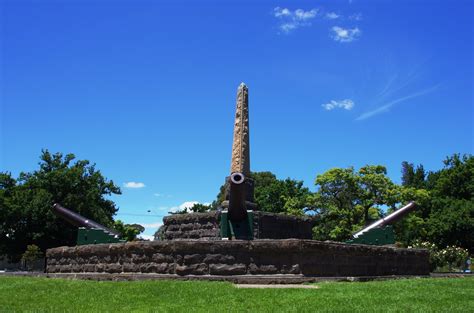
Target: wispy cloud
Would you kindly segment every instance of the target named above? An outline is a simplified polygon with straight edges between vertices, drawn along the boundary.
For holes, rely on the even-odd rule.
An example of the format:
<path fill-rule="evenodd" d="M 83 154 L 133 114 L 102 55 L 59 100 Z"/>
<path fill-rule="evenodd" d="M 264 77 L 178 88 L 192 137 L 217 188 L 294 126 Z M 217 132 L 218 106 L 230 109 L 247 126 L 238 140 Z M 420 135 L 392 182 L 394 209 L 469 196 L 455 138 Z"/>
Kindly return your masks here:
<path fill-rule="evenodd" d="M 354 106 L 355 105 L 352 99 L 345 99 L 343 100 L 332 100 L 328 103 L 324 104 L 322 104 L 322 107 L 329 111 L 334 109 L 339 108 L 347 110 L 351 110 Z"/>
<path fill-rule="evenodd" d="M 345 28 L 337 26 L 335 26 L 331 28 L 332 34 L 332 38 L 336 41 L 345 43 L 347 42 L 351 42 L 357 39 L 361 34 L 361 30 L 357 27 L 350 29 L 352 28 Z"/>
<path fill-rule="evenodd" d="M 132 189 L 144 188 L 145 186 L 145 184 L 141 182 L 136 182 L 130 181 L 132 182 L 125 182 L 124 185 L 125 188 L 134 188 Z"/>
<path fill-rule="evenodd" d="M 158 193 L 154 193 L 153 195 L 157 197 L 164 197 L 171 198 L 172 196 L 173 195 Z"/>
<path fill-rule="evenodd" d="M 381 113 L 387 112 L 390 108 L 396 104 L 406 101 L 410 99 L 424 95 L 432 92 L 436 90 L 440 85 L 441 84 L 436 85 L 429 88 L 425 89 L 419 91 L 406 96 L 402 97 L 399 98 L 389 102 L 371 111 L 365 112 L 355 119 L 359 121 L 367 119 Z"/>
<path fill-rule="evenodd" d="M 341 17 L 340 15 L 334 12 L 329 12 L 325 14 L 326 18 L 332 20 L 337 19 Z"/>
<path fill-rule="evenodd" d="M 158 222 L 146 224 L 141 223 L 137 223 L 146 228 L 157 228 L 163 225 L 163 222 L 162 221 L 158 221 Z"/>
<path fill-rule="evenodd" d="M 349 15 L 349 20 L 360 21 L 362 20 L 362 14 L 360 13 L 357 13 Z"/>
<path fill-rule="evenodd" d="M 312 25 L 310 21 L 316 17 L 318 13 L 318 9 L 313 9 L 306 11 L 302 9 L 297 9 L 293 11 L 287 8 L 275 7 L 273 11 L 273 16 L 280 21 L 279 28 L 283 33 L 287 34 L 296 29 L 300 27 Z"/>

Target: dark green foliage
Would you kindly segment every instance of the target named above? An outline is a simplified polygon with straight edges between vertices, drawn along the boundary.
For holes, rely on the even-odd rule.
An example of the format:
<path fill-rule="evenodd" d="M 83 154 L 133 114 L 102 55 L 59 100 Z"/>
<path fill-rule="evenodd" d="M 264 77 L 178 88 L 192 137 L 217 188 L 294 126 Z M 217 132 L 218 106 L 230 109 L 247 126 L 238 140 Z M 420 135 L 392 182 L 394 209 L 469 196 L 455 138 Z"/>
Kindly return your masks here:
<path fill-rule="evenodd" d="M 425 188 L 426 184 L 425 180 L 426 174 L 423 165 L 418 165 L 416 169 L 415 169 L 413 164 L 405 161 L 402 164 L 402 185 L 406 187 Z"/>
<path fill-rule="evenodd" d="M 114 223 L 113 228 L 120 233 L 120 238 L 127 241 L 132 241 L 136 240 L 137 236 L 145 230 L 146 229 L 142 226 L 138 224 L 125 224 L 120 220 L 116 220 Z"/>
<path fill-rule="evenodd" d="M 379 165 L 368 165 L 355 172 L 353 168 L 335 168 L 317 176 L 315 183 L 318 187 L 317 191 L 313 196 L 313 200 L 312 207 L 315 213 L 319 215 L 318 222 L 314 229 L 314 238 L 320 240 L 333 240 L 342 241 L 350 239 L 352 234 L 365 226 L 371 222 L 381 217 L 382 211 L 384 206 L 395 207 L 395 205 L 400 203 L 400 192 L 399 187 L 392 182 L 386 175 L 386 168 Z"/>
<path fill-rule="evenodd" d="M 86 160 L 78 160 L 73 162 L 75 158 L 73 154 L 64 155 L 60 153 L 52 154 L 44 149 L 40 158 L 39 169 L 33 172 L 20 174 L 17 180 L 13 179 L 9 173 L 0 173 L 0 254 L 6 254 L 17 260 L 28 244 L 35 244 L 43 250 L 50 247 L 75 244 L 76 228 L 54 215 L 51 211 L 52 203 L 58 203 L 80 214 L 106 226 L 113 226 L 113 216 L 117 210 L 116 205 L 105 197 L 112 194 L 120 194 L 120 189 L 111 181 L 107 181 L 99 171 L 95 169 L 95 165 Z"/>
<path fill-rule="evenodd" d="M 474 157 L 470 155 L 463 155 L 455 154 L 445 160 L 443 169 L 426 174 L 420 164 L 414 172 L 414 165 L 406 162 L 402 163 L 402 181 L 405 186 L 418 187 L 425 191 L 429 196 L 410 217 L 399 223 L 396 228 L 398 240 L 408 245 L 416 239 L 428 241 L 434 243 L 440 248 L 450 245 L 458 246 L 474 251 Z"/>
<path fill-rule="evenodd" d="M 30 262 L 34 261 L 43 257 L 43 254 L 39 247 L 33 244 L 32 245 L 28 245 L 26 250 L 23 254 L 21 258 L 22 261 L 26 262 Z"/>
<path fill-rule="evenodd" d="M 206 212 L 212 209 L 211 205 L 208 205 L 199 203 L 195 203 L 189 210 L 190 212 L 199 213 Z"/>

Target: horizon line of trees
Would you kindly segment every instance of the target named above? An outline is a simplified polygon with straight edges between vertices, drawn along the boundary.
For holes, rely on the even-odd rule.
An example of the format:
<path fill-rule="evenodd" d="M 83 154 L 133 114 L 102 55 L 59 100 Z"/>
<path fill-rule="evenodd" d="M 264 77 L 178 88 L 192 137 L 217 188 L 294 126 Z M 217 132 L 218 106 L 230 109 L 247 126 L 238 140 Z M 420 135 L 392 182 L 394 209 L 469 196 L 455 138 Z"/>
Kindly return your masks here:
<path fill-rule="evenodd" d="M 473 254 L 474 248 L 474 157 L 469 154 L 453 154 L 444 160 L 442 169 L 435 171 L 426 171 L 422 164 L 417 165 L 404 161 L 401 165 L 401 184 L 394 183 L 387 175 L 387 167 L 380 165 L 366 165 L 357 170 L 352 167 L 344 168 L 333 168 L 317 176 L 315 180 L 316 191 L 312 192 L 300 181 L 289 178 L 279 180 L 272 172 L 253 172 L 251 176 L 255 182 L 255 201 L 259 210 L 301 216 L 306 215 L 317 216 L 316 225 L 313 230 L 313 238 L 319 240 L 347 241 L 356 232 L 372 222 L 387 215 L 410 201 L 415 201 L 417 205 L 416 210 L 394 225 L 394 229 L 397 242 L 406 247 L 416 242 L 425 241 L 433 243 L 440 248 L 451 246 L 457 246 L 467 249 Z M 223 184 L 212 205 L 196 204 L 190 208 L 176 213 L 203 212 L 218 209 L 224 198 L 225 188 Z"/>
<path fill-rule="evenodd" d="M 366 165 L 357 170 L 352 167 L 344 168 L 333 168 L 315 177 L 316 192 L 311 192 L 301 181 L 288 178 L 279 180 L 272 172 L 255 172 L 251 175 L 255 182 L 255 201 L 259 210 L 301 216 L 306 215 L 317 216 L 317 223 L 313 230 L 314 239 L 344 241 L 351 238 L 352 234 L 373 221 L 396 209 L 409 201 L 415 201 L 419 208 L 394 226 L 397 240 L 406 247 L 416 241 L 429 241 L 441 248 L 451 245 L 467 248 L 472 254 L 474 245 L 474 156 L 455 154 L 444 159 L 444 167 L 437 171 L 426 171 L 423 166 L 402 162 L 402 184 L 396 184 L 387 175 L 386 167 L 382 165 Z M 66 223 L 53 214 L 50 209 L 52 203 L 59 203 L 108 227 L 115 227 L 128 240 L 134 240 L 144 228 L 137 224 L 129 225 L 113 218 L 119 208 L 107 197 L 121 194 L 120 188 L 111 180 L 107 180 L 88 160 L 76 160 L 73 154 L 51 153 L 44 149 L 40 157 L 39 169 L 28 173 L 21 173 L 15 180 L 9 172 L 0 172 L 0 254 L 18 260 L 29 244 L 37 245 L 42 251 L 50 247 L 75 244 L 76 228 Z M 201 212 L 217 209 L 224 198 L 224 186 L 221 187 L 215 201 L 210 205 L 197 204 L 184 212 Z"/>

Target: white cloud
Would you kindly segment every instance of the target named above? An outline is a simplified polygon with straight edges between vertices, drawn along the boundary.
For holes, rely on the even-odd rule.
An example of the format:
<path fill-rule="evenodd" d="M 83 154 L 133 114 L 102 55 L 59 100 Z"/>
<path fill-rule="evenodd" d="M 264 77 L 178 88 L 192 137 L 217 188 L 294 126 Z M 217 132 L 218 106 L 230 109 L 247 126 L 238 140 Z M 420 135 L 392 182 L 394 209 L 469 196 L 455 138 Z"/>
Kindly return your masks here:
<path fill-rule="evenodd" d="M 359 21 L 362 20 L 362 14 L 360 13 L 356 13 L 349 16 L 350 21 L 351 20 Z"/>
<path fill-rule="evenodd" d="M 172 212 L 181 211 L 187 208 L 188 209 L 192 208 L 195 204 L 201 203 L 202 202 L 194 201 L 186 201 L 181 204 L 182 205 L 171 207 L 167 210 L 170 212 Z M 210 203 L 206 202 L 201 204 L 205 205 L 210 205 Z"/>
<path fill-rule="evenodd" d="M 315 9 L 313 9 L 309 11 L 305 11 L 301 9 L 298 9 L 294 11 L 294 16 L 295 14 L 296 19 L 301 20 L 308 20 L 314 18 L 317 14 L 318 11 Z"/>
<path fill-rule="evenodd" d="M 341 108 L 346 110 L 350 110 L 354 107 L 354 103 L 353 100 L 349 99 L 345 99 L 343 100 L 332 100 L 328 103 L 324 104 L 322 104 L 322 107 L 329 111 L 337 108 Z"/>
<path fill-rule="evenodd" d="M 313 9 L 306 11 L 302 9 L 297 9 L 292 11 L 287 8 L 283 8 L 277 7 L 274 10 L 274 16 L 280 20 L 279 28 L 282 32 L 287 34 L 292 31 L 300 27 L 305 26 L 311 26 L 310 20 L 316 17 L 318 13 L 318 9 Z"/>
<path fill-rule="evenodd" d="M 127 188 L 136 188 L 134 189 L 140 188 L 144 188 L 145 186 L 145 184 L 141 182 L 136 182 L 130 181 L 132 182 L 128 182 L 124 183 L 124 187 Z"/>
<path fill-rule="evenodd" d="M 341 16 L 334 12 L 328 12 L 330 13 L 326 13 L 326 18 L 329 19 L 336 19 L 340 17 Z"/>
<path fill-rule="evenodd" d="M 158 228 L 163 225 L 163 222 L 162 221 L 158 221 L 158 222 L 148 224 L 138 223 L 139 224 L 146 228 Z"/>
<path fill-rule="evenodd" d="M 154 236 L 152 235 L 146 235 L 142 234 L 142 235 L 137 236 L 142 239 L 147 240 L 153 241 L 154 240 Z"/>
<path fill-rule="evenodd" d="M 344 42 L 350 42 L 356 39 L 360 36 L 361 32 L 359 28 L 357 27 L 351 29 L 349 28 L 344 28 L 337 26 L 335 26 L 330 29 L 333 31 L 332 37 L 335 41 Z"/>
<path fill-rule="evenodd" d="M 189 209 L 194 206 L 194 204 L 200 203 L 197 201 L 185 201 L 185 202 L 178 206 L 175 206 L 168 209 L 169 212 L 174 212 L 183 210 L 187 208 Z"/>
<path fill-rule="evenodd" d="M 291 15 L 291 13 L 289 9 L 285 8 L 276 7 L 275 9 L 274 7 L 274 16 L 277 17 L 287 16 Z"/>
<path fill-rule="evenodd" d="M 288 33 L 293 30 L 297 28 L 298 26 L 294 23 L 284 23 L 279 26 L 281 30 L 285 33 Z"/>

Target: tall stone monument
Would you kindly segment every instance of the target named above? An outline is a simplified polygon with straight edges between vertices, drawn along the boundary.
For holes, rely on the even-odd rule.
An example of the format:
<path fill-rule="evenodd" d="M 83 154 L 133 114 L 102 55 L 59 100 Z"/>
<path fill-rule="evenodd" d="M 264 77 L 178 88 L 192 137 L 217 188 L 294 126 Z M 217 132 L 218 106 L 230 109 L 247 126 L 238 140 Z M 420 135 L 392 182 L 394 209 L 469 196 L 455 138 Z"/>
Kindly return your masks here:
<path fill-rule="evenodd" d="M 253 215 L 252 210 L 256 208 L 254 202 L 254 183 L 250 176 L 250 151 L 249 128 L 249 118 L 248 87 L 242 82 L 238 88 L 237 95 L 233 139 L 231 165 L 231 173 L 226 179 L 226 200 L 222 203 L 222 207 L 226 209 L 223 213 L 223 222 L 221 222 L 223 237 L 249 239 L 253 239 Z"/>
<path fill-rule="evenodd" d="M 231 174 L 240 172 L 248 178 L 250 175 L 250 156 L 249 133 L 249 118 L 248 95 L 248 87 L 242 82 L 238 88 L 236 104 L 236 111 L 234 125 L 231 166 Z"/>

